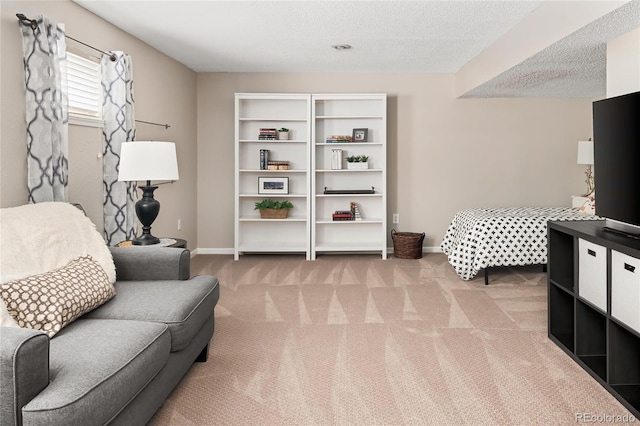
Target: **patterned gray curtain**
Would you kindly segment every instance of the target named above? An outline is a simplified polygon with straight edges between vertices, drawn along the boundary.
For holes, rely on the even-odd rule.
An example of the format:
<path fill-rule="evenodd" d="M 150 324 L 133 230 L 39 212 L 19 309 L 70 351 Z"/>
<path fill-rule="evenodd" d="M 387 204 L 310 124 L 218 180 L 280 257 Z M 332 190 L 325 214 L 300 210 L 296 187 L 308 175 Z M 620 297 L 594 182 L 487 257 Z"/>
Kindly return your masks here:
<path fill-rule="evenodd" d="M 66 83 L 66 45 L 64 31 L 56 22 L 37 15 L 38 28 L 34 29 L 27 23 L 19 21 L 23 44 L 26 96 L 27 148 L 27 171 L 28 201 L 32 203 L 47 201 L 67 201 L 68 169 L 68 97 L 63 87 Z"/>
<path fill-rule="evenodd" d="M 103 155 L 104 225 L 105 241 L 112 246 L 122 241 L 131 239 L 135 237 L 135 203 L 137 196 L 135 183 L 129 182 L 118 182 L 118 170 L 121 148 L 121 144 L 135 139 L 135 123 L 132 68 L 132 61 L 130 56 L 121 52 L 110 52 L 102 57 L 103 116 L 105 124 L 103 131 L 104 138 Z M 117 61 L 111 61 L 108 56 L 113 53 L 116 57 Z"/>

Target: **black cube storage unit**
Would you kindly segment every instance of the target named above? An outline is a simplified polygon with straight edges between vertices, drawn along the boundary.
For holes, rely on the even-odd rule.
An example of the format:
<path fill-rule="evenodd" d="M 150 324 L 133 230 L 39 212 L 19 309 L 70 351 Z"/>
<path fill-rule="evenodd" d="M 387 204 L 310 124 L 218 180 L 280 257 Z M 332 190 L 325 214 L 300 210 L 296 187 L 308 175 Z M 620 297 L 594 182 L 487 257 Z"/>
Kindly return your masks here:
<path fill-rule="evenodd" d="M 640 268 L 636 269 L 632 261 L 640 261 L 640 241 L 603 231 L 604 221 L 551 221 L 548 225 L 548 337 L 591 375 L 627 408 L 636 418 L 640 418 L 640 326 Z M 617 256 L 621 255 L 630 262 L 612 262 L 612 253 Z M 638 317 L 629 317 L 629 312 L 637 312 Z M 602 271 L 594 275 L 600 278 L 594 279 L 593 271 Z M 580 292 L 581 281 L 584 287 Z M 638 285 L 629 286 L 637 281 Z M 634 291 L 628 288 L 639 288 Z"/>

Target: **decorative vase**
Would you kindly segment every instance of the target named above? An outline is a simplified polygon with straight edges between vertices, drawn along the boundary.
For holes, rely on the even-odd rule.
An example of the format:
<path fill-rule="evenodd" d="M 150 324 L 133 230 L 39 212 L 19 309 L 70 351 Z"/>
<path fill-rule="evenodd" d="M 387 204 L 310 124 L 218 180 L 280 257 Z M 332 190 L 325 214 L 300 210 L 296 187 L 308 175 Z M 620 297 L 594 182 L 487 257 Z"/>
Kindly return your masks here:
<path fill-rule="evenodd" d="M 279 140 L 288 140 L 289 138 L 289 132 L 280 132 L 279 130 L 278 135 Z"/>
<path fill-rule="evenodd" d="M 347 169 L 355 169 L 359 170 L 364 169 L 368 169 L 368 162 L 347 162 Z"/>

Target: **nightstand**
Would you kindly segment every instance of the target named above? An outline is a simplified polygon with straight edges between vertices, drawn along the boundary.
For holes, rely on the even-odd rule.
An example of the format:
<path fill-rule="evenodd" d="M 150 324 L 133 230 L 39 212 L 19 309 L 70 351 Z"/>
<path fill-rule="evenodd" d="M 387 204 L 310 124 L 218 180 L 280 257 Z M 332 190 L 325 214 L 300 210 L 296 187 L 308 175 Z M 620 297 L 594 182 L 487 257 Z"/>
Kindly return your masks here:
<path fill-rule="evenodd" d="M 588 197 L 578 196 L 572 196 L 572 207 L 577 208 L 581 207 L 585 203 L 589 200 Z"/>

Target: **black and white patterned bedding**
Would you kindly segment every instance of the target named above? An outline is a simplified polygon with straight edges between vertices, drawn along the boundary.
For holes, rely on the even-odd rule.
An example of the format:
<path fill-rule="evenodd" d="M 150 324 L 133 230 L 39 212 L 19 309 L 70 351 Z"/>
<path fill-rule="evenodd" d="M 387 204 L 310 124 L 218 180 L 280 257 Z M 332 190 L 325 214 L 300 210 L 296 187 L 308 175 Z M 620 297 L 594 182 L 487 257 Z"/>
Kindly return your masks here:
<path fill-rule="evenodd" d="M 598 217 L 580 212 L 578 208 L 562 207 L 518 207 L 516 208 L 494 208 L 462 210 L 455 215 L 445 234 L 441 247 L 457 274 L 464 280 L 470 280 L 482 269 L 495 266 L 507 266 L 547 264 L 547 220 L 596 220 Z"/>

